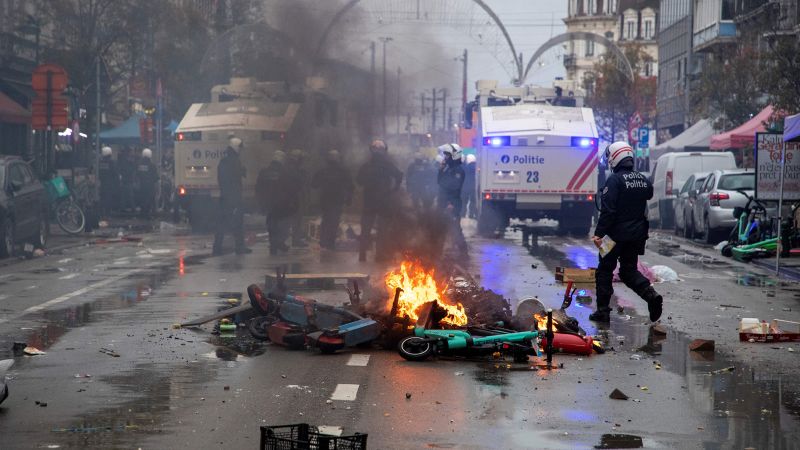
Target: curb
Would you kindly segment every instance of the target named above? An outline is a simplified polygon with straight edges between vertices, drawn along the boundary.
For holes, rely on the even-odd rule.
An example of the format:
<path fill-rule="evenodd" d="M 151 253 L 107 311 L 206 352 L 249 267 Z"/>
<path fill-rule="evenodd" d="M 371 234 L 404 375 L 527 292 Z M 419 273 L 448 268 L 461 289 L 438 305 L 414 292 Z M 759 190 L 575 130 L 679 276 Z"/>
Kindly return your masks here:
<path fill-rule="evenodd" d="M 788 267 L 783 265 L 779 268 L 778 273 L 779 275 L 796 281 L 800 281 L 800 267 Z M 775 259 L 755 259 L 750 262 L 754 265 L 764 269 L 768 270 L 773 273 L 775 272 Z"/>

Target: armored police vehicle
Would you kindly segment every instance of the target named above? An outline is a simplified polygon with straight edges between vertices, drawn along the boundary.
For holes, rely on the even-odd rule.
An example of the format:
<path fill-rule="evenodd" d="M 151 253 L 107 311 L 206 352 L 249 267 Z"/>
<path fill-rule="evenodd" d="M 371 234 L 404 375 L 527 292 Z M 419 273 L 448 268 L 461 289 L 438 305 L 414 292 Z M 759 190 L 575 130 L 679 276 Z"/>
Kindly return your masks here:
<path fill-rule="evenodd" d="M 558 220 L 558 232 L 586 235 L 591 227 L 594 213 L 594 199 L 598 184 L 599 145 L 598 133 L 592 109 L 581 107 L 583 101 L 571 91 L 565 96 L 562 87 L 550 88 L 523 87 L 498 88 L 496 81 L 477 81 L 478 99 L 467 107 L 467 117 L 472 118 L 475 111 L 478 131 L 475 141 L 478 169 L 476 185 L 479 210 L 478 229 L 480 234 L 489 236 L 506 227 L 511 219 L 537 219 L 548 218 Z"/>

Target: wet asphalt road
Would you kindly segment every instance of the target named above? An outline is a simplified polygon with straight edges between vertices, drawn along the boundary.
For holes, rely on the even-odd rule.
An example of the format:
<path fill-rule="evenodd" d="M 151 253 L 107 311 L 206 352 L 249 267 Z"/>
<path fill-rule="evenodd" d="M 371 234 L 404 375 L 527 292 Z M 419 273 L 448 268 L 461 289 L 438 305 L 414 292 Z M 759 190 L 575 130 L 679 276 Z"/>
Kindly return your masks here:
<path fill-rule="evenodd" d="M 592 448 L 609 432 L 640 436 L 647 448 L 797 448 L 800 407 L 799 345 L 738 343 L 737 324 L 740 317 L 800 319 L 800 283 L 776 280 L 757 268 L 719 257 L 714 250 L 655 233 L 643 260 L 651 265 L 668 265 L 680 275 L 681 281 L 656 286 L 666 299 L 666 338 L 649 334 L 644 304 L 622 285 L 615 285 L 622 313 L 615 313 L 606 336 L 614 351 L 589 357 L 556 356 L 563 368 L 552 371 L 533 370 L 531 364 L 445 360 L 409 363 L 390 350 L 360 349 L 330 356 L 261 344 L 246 338 L 232 339 L 213 337 L 211 325 L 195 329 L 173 329 L 171 324 L 211 313 L 278 266 L 287 265 L 291 271 L 362 271 L 379 278 L 386 268 L 356 263 L 355 253 L 341 252 L 321 263 L 316 250 L 295 251 L 279 258 L 268 258 L 263 237 L 250 234 L 253 255 L 210 257 L 209 237 L 144 234 L 142 242 L 72 247 L 42 258 L 0 266 L 0 358 L 11 357 L 12 342 L 24 342 L 48 352 L 44 356 L 18 357 L 9 377 L 11 396 L 0 407 L 0 448 L 258 448 L 259 425 L 305 422 L 369 434 L 369 448 Z M 554 308 L 560 306 L 563 287 L 553 281 L 555 266 L 584 267 L 595 265 L 595 254 L 584 239 L 545 237 L 532 249 L 522 247 L 518 232 L 497 240 L 472 239 L 469 269 L 482 284 L 514 301 L 535 296 Z M 686 345 L 696 337 L 716 340 L 716 355 L 690 354 Z M 587 318 L 593 306 L 576 303 L 569 310 L 592 334 L 597 332 Z M 305 293 L 333 305 L 347 300 L 343 291 Z M 626 402 L 607 398 L 616 387 L 631 397 Z M 733 372 L 709 373 L 732 366 Z"/>

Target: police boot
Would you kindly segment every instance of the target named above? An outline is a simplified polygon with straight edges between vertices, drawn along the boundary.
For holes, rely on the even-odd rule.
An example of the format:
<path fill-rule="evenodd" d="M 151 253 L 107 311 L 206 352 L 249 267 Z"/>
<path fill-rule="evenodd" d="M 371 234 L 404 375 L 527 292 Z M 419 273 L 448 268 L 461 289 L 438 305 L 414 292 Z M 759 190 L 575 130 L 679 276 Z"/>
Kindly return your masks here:
<path fill-rule="evenodd" d="M 593 313 L 589 315 L 589 319 L 596 322 L 609 323 L 610 321 L 610 308 L 598 308 L 598 310 Z"/>
<path fill-rule="evenodd" d="M 662 296 L 657 293 L 654 288 L 650 285 L 641 293 L 641 297 L 647 302 L 648 306 L 649 313 L 650 319 L 653 322 L 657 321 L 662 315 L 662 310 L 663 300 Z"/>

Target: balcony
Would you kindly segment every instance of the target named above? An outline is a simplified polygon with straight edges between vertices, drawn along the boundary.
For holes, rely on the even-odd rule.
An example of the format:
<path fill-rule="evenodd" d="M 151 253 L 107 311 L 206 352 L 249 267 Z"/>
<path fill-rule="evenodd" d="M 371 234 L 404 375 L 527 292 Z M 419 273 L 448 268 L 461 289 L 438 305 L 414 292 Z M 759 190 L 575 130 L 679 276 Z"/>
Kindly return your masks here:
<path fill-rule="evenodd" d="M 696 31 L 693 35 L 693 49 L 696 51 L 702 51 L 718 45 L 728 44 L 736 42 L 736 24 L 732 21 L 728 20 L 724 20 L 715 23 L 703 29 Z"/>
<path fill-rule="evenodd" d="M 567 54 L 563 55 L 563 64 L 566 69 L 575 69 L 577 66 L 577 56 L 574 54 Z"/>

